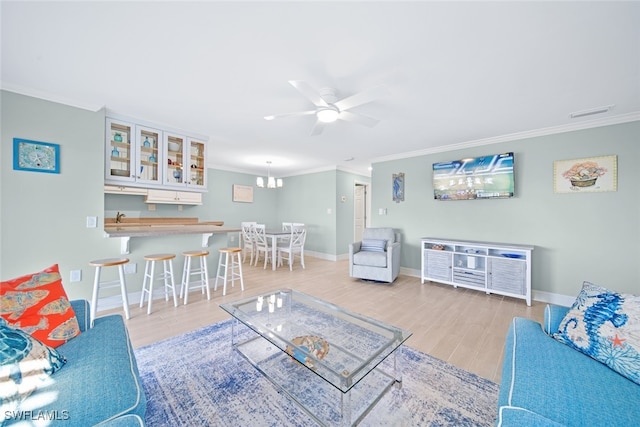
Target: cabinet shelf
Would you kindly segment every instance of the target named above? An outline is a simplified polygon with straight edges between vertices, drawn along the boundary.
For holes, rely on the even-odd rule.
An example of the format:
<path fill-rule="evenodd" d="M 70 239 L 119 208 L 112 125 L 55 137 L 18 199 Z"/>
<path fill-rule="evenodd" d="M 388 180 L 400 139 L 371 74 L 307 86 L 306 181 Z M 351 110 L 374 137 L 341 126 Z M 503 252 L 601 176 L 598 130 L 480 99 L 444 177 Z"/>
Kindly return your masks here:
<path fill-rule="evenodd" d="M 421 282 L 430 281 L 484 291 L 488 294 L 493 293 L 518 298 L 525 299 L 527 304 L 531 306 L 531 253 L 534 248 L 530 246 L 503 244 L 496 243 L 422 238 L 421 243 L 422 259 Z"/>
<path fill-rule="evenodd" d="M 124 162 L 128 163 L 130 162 L 130 158 L 129 157 L 119 156 L 110 156 L 111 160 L 111 161 L 118 162 Z"/>

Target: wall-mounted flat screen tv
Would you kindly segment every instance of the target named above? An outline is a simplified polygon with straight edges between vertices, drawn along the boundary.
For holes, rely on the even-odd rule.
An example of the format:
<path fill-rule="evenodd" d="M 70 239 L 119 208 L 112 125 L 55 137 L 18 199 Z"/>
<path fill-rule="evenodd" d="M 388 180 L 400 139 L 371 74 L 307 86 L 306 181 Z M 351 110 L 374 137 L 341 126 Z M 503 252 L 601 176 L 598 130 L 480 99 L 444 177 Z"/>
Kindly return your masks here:
<path fill-rule="evenodd" d="M 440 200 L 464 200 L 475 199 L 508 198 L 514 196 L 514 152 L 464 159 L 454 161 L 437 163 L 433 163 L 433 176 L 434 198 Z"/>

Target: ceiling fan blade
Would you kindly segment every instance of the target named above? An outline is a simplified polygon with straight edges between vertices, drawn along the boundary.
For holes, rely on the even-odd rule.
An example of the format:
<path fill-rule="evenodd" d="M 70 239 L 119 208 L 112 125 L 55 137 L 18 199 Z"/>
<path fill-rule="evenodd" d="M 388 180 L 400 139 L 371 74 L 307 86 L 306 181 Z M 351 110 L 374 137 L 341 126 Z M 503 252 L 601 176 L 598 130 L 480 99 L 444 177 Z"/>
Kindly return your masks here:
<path fill-rule="evenodd" d="M 343 120 L 352 122 L 360 124 L 369 127 L 373 127 L 377 125 L 380 121 L 380 120 L 367 116 L 347 111 L 341 111 L 338 117 Z"/>
<path fill-rule="evenodd" d="M 315 105 L 318 107 L 327 107 L 328 105 L 326 101 L 322 98 L 318 91 L 311 87 L 307 82 L 299 80 L 292 80 L 288 82 L 301 93 Z"/>
<path fill-rule="evenodd" d="M 279 118 L 295 116 L 302 116 L 307 115 L 316 114 L 316 110 L 311 110 L 307 111 L 299 112 L 285 113 L 273 115 L 265 116 L 264 117 L 265 120 L 273 120 Z"/>
<path fill-rule="evenodd" d="M 349 109 L 375 100 L 381 98 L 388 96 L 390 93 L 388 89 L 384 86 L 378 86 L 353 95 L 343 99 L 339 101 L 334 104 L 340 111 L 348 110 Z"/>
<path fill-rule="evenodd" d="M 323 131 L 326 125 L 326 123 L 322 122 L 319 120 L 317 120 L 312 130 L 311 135 L 311 136 L 315 136 L 321 134 Z"/>

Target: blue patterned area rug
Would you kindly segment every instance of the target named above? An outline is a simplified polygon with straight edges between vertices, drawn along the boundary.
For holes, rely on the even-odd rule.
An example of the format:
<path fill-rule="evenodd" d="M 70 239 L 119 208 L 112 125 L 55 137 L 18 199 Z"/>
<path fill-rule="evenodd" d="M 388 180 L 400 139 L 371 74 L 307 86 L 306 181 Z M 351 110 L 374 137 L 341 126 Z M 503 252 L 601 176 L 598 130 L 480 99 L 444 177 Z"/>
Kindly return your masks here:
<path fill-rule="evenodd" d="M 280 392 L 255 368 L 231 347 L 231 321 L 229 320 L 135 350 L 144 390 L 148 400 L 145 424 L 150 427 L 159 426 L 318 426 L 315 422 L 285 394 Z M 360 426 L 492 426 L 495 422 L 499 385 L 406 346 L 397 350 L 402 352 L 402 388 L 392 387 L 362 421 Z"/>

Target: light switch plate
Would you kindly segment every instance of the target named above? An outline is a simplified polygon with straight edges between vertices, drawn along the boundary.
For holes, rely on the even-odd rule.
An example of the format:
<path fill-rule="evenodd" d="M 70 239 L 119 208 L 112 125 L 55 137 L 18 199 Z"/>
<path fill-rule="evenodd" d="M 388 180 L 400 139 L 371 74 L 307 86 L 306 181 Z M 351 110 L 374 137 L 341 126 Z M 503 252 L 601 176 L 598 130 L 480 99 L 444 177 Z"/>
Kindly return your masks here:
<path fill-rule="evenodd" d="M 82 279 L 82 270 L 71 270 L 70 273 L 70 282 L 80 282 Z"/>
<path fill-rule="evenodd" d="M 97 216 L 87 216 L 86 219 L 86 227 L 89 228 L 96 228 L 98 219 Z"/>

